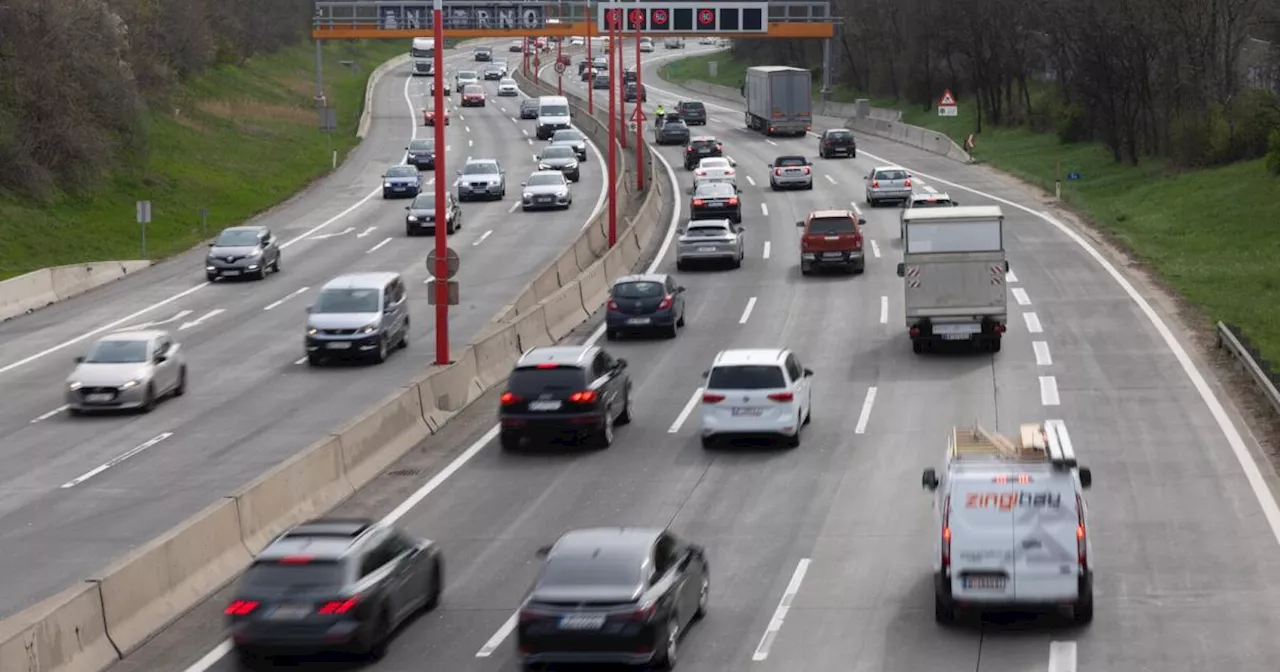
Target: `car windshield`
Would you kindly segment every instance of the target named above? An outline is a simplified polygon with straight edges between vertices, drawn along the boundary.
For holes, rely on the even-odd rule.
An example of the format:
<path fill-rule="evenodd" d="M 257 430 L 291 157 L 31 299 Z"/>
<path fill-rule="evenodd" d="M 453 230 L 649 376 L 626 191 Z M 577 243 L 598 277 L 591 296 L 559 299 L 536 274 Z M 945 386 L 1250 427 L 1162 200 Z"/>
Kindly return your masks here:
<path fill-rule="evenodd" d="M 336 313 L 340 314 L 351 313 L 376 313 L 379 309 L 379 291 L 372 289 L 328 289 L 320 292 L 316 302 L 313 307 L 312 312 L 317 313 Z"/>
<path fill-rule="evenodd" d="M 430 140 L 412 140 L 409 145 L 409 150 L 428 151 L 434 149 L 434 141 Z"/>
<path fill-rule="evenodd" d="M 876 173 L 875 179 L 880 180 L 903 180 L 907 179 L 907 175 L 905 171 L 901 170 L 883 170 Z"/>
<path fill-rule="evenodd" d="M 700 103 L 682 102 L 676 107 L 682 112 L 699 112 L 704 110 L 704 106 Z"/>
<path fill-rule="evenodd" d="M 552 142 L 583 142 L 583 137 L 580 132 L 572 130 L 560 130 L 555 132 L 552 138 Z"/>
<path fill-rule="evenodd" d="M 802 157 L 779 157 L 774 161 L 776 167 L 798 167 L 807 165 L 806 159 Z"/>
<path fill-rule="evenodd" d="M 569 116 L 569 109 L 567 105 L 553 104 L 545 104 L 540 106 L 540 114 L 544 116 Z"/>
<path fill-rule="evenodd" d="M 521 108 L 527 108 L 536 109 L 538 106 L 536 99 L 526 99 L 521 102 Z"/>
<path fill-rule="evenodd" d="M 515 86 L 516 84 L 515 80 L 510 78 L 505 78 L 500 81 L 500 85 L 505 86 Z"/>
<path fill-rule="evenodd" d="M 468 85 L 464 87 L 464 94 L 480 94 L 484 92 L 481 86 L 473 84 L 474 85 Z"/>
<path fill-rule="evenodd" d="M 572 147 L 568 145 L 554 145 L 545 149 L 542 155 L 541 159 L 566 159 L 575 158 L 576 155 Z"/>
<path fill-rule="evenodd" d="M 687 235 L 690 237 L 720 237 L 724 236 L 728 233 L 728 229 L 723 226 L 698 226 L 687 229 Z"/>
<path fill-rule="evenodd" d="M 687 132 L 687 127 L 682 120 L 674 119 L 665 122 L 661 128 L 664 131 L 671 131 L 682 130 Z"/>
<path fill-rule="evenodd" d="M 458 78 L 461 80 L 476 79 L 478 74 L 474 71 L 460 71 L 458 74 Z"/>
<path fill-rule="evenodd" d="M 537 174 L 531 175 L 527 182 L 527 186 L 533 187 L 542 186 L 556 186 L 564 184 L 564 177 L 558 173 L 554 174 Z"/>
<path fill-rule="evenodd" d="M 425 209 L 430 210 L 435 208 L 435 203 L 436 203 L 434 194 L 423 194 L 416 197 L 413 201 L 411 207 L 416 210 L 420 210 Z"/>
<path fill-rule="evenodd" d="M 607 557 L 579 558 L 564 557 L 550 559 L 543 568 L 538 579 L 538 585 L 545 587 L 615 586 L 628 588 L 642 584 L 641 563 L 624 558 Z"/>
<path fill-rule="evenodd" d="M 731 184 L 724 182 L 706 182 L 698 185 L 695 192 L 695 196 L 699 198 L 726 198 L 736 195 L 736 190 Z"/>
<path fill-rule="evenodd" d="M 709 377 L 707 385 L 707 389 L 730 390 L 751 390 L 784 388 L 786 384 L 781 368 L 775 365 L 736 365 L 732 366 L 721 366 L 713 368 Z"/>
<path fill-rule="evenodd" d="M 117 339 L 99 341 L 85 359 L 86 363 L 116 364 L 121 363 L 141 363 L 147 361 L 147 340 L 128 340 Z"/>
<path fill-rule="evenodd" d="M 225 230 L 220 234 L 215 242 L 215 245 L 227 247 L 238 246 L 253 246 L 258 244 L 258 232 L 253 230 L 238 229 L 240 230 Z"/>
<path fill-rule="evenodd" d="M 507 383 L 508 390 L 517 395 L 528 395 L 537 394 L 545 391 L 566 390 L 575 390 L 584 388 L 587 383 L 583 369 L 576 367 L 563 366 L 555 368 L 546 369 L 530 368 L 521 368 L 514 370 Z"/>
<path fill-rule="evenodd" d="M 474 162 L 466 164 L 462 172 L 467 175 L 498 174 L 498 169 L 495 163 L 484 162 Z"/>
<path fill-rule="evenodd" d="M 656 298 L 665 296 L 665 288 L 662 283 L 645 281 L 630 282 L 620 283 L 614 286 L 613 291 L 613 296 L 617 298 L 633 299 Z"/>
<path fill-rule="evenodd" d="M 313 561 L 302 564 L 287 564 L 265 561 L 253 564 L 245 574 L 244 580 L 247 587 L 277 590 L 285 587 L 294 588 L 314 588 L 337 587 L 345 583 L 344 571 L 340 563 L 329 561 Z"/>
<path fill-rule="evenodd" d="M 925 199 L 913 201 L 911 208 L 951 207 L 954 204 L 948 199 L 931 198 L 929 199 Z"/>
<path fill-rule="evenodd" d="M 698 149 L 714 149 L 717 144 L 718 144 L 716 140 L 696 140 L 691 142 L 691 145 Z"/>
<path fill-rule="evenodd" d="M 844 216 L 838 216 L 836 217 L 816 217 L 810 220 L 809 231 L 812 234 L 832 234 L 855 233 L 855 228 L 854 222 L 850 217 Z"/>
<path fill-rule="evenodd" d="M 395 166 L 388 169 L 386 173 L 386 177 L 414 177 L 418 176 L 418 169 L 412 166 Z"/>

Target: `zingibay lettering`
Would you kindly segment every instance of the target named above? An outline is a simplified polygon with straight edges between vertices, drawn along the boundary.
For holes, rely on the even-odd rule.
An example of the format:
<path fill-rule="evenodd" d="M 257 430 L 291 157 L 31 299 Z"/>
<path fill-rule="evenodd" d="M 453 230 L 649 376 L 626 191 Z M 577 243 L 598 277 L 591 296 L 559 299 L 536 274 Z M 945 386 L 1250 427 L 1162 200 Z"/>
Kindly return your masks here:
<path fill-rule="evenodd" d="M 970 509 L 982 509 L 993 508 L 1006 512 L 1011 511 L 1016 508 L 1061 508 L 1062 498 L 1061 493 L 1047 492 L 993 492 L 991 493 L 966 493 L 965 508 Z"/>

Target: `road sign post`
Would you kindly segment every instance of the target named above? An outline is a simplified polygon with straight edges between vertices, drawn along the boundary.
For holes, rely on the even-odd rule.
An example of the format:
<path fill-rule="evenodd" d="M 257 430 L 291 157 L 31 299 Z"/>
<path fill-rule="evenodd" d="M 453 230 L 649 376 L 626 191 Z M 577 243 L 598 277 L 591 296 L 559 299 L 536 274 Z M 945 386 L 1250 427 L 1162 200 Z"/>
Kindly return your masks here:
<path fill-rule="evenodd" d="M 608 235 L 608 247 L 612 247 L 616 244 L 617 230 L 617 191 L 616 169 L 618 144 L 617 133 L 618 113 L 616 103 L 616 87 L 610 84 L 609 91 L 608 160 L 608 165 L 606 190 L 609 196 Z M 611 78 L 616 76 L 617 70 L 615 66 L 616 42 L 616 30 L 621 20 L 621 10 L 611 10 L 609 18 L 609 61 L 608 70 Z"/>
<path fill-rule="evenodd" d="M 444 96 L 444 61 L 443 0 L 434 0 L 432 16 L 434 41 L 435 81 L 434 104 L 437 116 L 434 122 L 435 148 L 435 248 L 432 252 L 429 265 L 435 267 L 431 272 L 435 278 L 450 279 L 456 270 L 457 264 L 450 269 L 449 259 L 452 252 L 447 246 L 446 177 L 446 152 L 445 125 L 439 116 L 446 115 Z M 449 319 L 450 291 L 448 282 L 442 283 L 438 282 L 428 289 L 435 305 L 436 365 L 446 365 L 451 363 L 449 349 Z"/>
<path fill-rule="evenodd" d="M 202 234 L 202 238 L 207 238 L 207 221 L 209 214 L 209 208 L 199 208 L 199 215 L 201 223 Z"/>
<path fill-rule="evenodd" d="M 562 51 L 563 39 L 557 41 L 556 45 L 557 53 L 556 64 L 558 95 L 563 95 L 563 74 L 565 70 L 565 66 L 563 62 L 563 56 Z"/>
<path fill-rule="evenodd" d="M 151 221 L 151 201 L 136 201 L 136 219 L 141 227 L 141 238 L 142 258 L 147 260 L 147 226 Z"/>
<path fill-rule="evenodd" d="M 638 8 L 632 11 L 633 21 L 632 21 L 635 34 L 636 97 L 633 116 L 642 109 L 644 95 L 641 75 L 642 65 L 640 44 L 642 35 L 642 30 L 645 26 L 646 20 L 646 14 L 644 10 Z M 637 168 L 637 189 L 642 191 L 644 183 L 643 163 L 641 148 L 641 133 L 640 126 L 637 122 L 635 126 L 635 148 Z"/>
<path fill-rule="evenodd" d="M 958 109 L 956 101 L 950 90 L 946 88 L 938 103 L 938 116 L 943 117 L 953 117 L 958 116 Z"/>
<path fill-rule="evenodd" d="M 442 257 L 433 250 L 429 253 L 426 262 L 427 269 L 433 276 L 429 283 L 429 304 L 438 306 L 443 305 L 447 312 L 447 307 L 453 305 L 459 305 L 460 296 L 459 283 L 454 278 L 460 266 L 460 258 L 456 251 L 451 248 L 446 248 L 446 253 Z M 443 265 L 444 275 L 437 275 Z"/>
<path fill-rule="evenodd" d="M 635 131 L 636 139 L 637 190 L 643 190 L 645 183 L 645 176 L 643 156 L 640 150 L 642 133 L 643 133 L 644 123 L 647 117 L 639 103 L 638 103 L 632 114 L 631 121 Z M 639 86 L 639 70 L 638 68 L 637 77 L 637 83 Z"/>
<path fill-rule="evenodd" d="M 593 55 L 593 47 L 594 37 L 592 27 L 596 21 L 589 21 L 586 39 L 587 65 L 587 69 L 590 70 L 594 62 Z M 594 115 L 594 103 L 593 82 L 588 81 L 587 85 L 588 111 L 590 115 Z M 599 11 L 597 4 L 597 12 Z"/>

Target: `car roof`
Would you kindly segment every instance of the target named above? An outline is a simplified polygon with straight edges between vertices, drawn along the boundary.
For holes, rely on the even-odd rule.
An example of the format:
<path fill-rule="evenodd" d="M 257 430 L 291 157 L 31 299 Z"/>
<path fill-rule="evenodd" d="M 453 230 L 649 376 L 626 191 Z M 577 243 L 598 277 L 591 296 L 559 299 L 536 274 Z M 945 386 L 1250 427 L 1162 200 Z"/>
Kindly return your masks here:
<path fill-rule="evenodd" d="M 826 131 L 826 133 L 835 133 L 839 132 L 848 133 L 852 133 L 851 129 L 845 128 L 831 128 Z"/>
<path fill-rule="evenodd" d="M 381 528 L 377 522 L 370 519 L 318 519 L 306 522 L 287 530 L 272 540 L 258 556 L 257 560 L 275 561 L 292 556 L 303 556 L 323 560 L 336 560 L 342 558 L 358 540 Z"/>
<path fill-rule="evenodd" d="M 531 173 L 530 178 L 538 176 L 556 176 L 561 178 L 565 177 L 564 176 L 563 172 L 559 170 L 538 170 Z"/>
<path fill-rule="evenodd" d="M 690 138 L 690 142 L 697 142 L 702 141 L 717 142 L 716 137 L 707 135 L 702 135 L 700 136 L 694 136 Z"/>
<path fill-rule="evenodd" d="M 539 364 L 555 364 L 571 366 L 586 366 L 599 348 L 595 346 L 557 346 L 535 347 L 527 352 L 517 361 L 516 368 L 534 367 Z"/>
<path fill-rule="evenodd" d="M 151 330 L 144 329 L 140 330 L 123 331 L 111 333 L 99 339 L 99 341 L 112 340 L 142 340 L 149 341 L 168 334 L 168 332 L 161 330 Z"/>
<path fill-rule="evenodd" d="M 498 164 L 498 160 L 493 158 L 468 158 L 465 165 L 480 164 Z"/>
<path fill-rule="evenodd" d="M 563 128 L 555 130 L 552 136 L 554 139 L 555 135 L 563 134 L 567 136 L 571 134 L 576 134 L 580 137 L 585 137 L 583 133 L 577 129 L 573 128 Z"/>
<path fill-rule="evenodd" d="M 605 549 L 611 552 L 626 551 L 647 553 L 664 530 L 659 528 L 623 527 L 575 529 L 562 535 L 554 545 L 549 557 L 567 555 L 580 557 L 584 553 L 596 554 Z"/>
<path fill-rule="evenodd" d="M 950 196 L 946 192 L 924 193 L 916 192 L 911 195 L 912 201 L 921 201 L 944 200 L 950 200 Z"/>
<path fill-rule="evenodd" d="M 809 218 L 842 217 L 856 218 L 855 214 L 849 210 L 836 210 L 821 210 L 813 211 L 809 214 Z"/>
<path fill-rule="evenodd" d="M 685 228 L 721 226 L 731 228 L 733 223 L 727 218 L 723 218 L 721 219 L 707 219 L 689 220 Z"/>
<path fill-rule="evenodd" d="M 902 171 L 907 172 L 906 169 L 900 166 L 892 165 L 887 165 L 885 166 L 878 166 L 873 169 L 873 172 L 887 171 L 894 170 Z"/>
<path fill-rule="evenodd" d="M 774 158 L 774 163 L 784 160 L 798 159 L 808 161 L 804 155 L 780 155 Z"/>
<path fill-rule="evenodd" d="M 398 278 L 399 274 L 392 272 L 367 272 L 363 273 L 354 273 L 341 275 L 326 282 L 320 289 L 381 289 L 389 282 Z"/>
<path fill-rule="evenodd" d="M 688 100 L 682 100 L 677 103 L 677 105 L 703 105 L 702 101 Z"/>
<path fill-rule="evenodd" d="M 621 284 L 635 282 L 642 282 L 665 283 L 668 278 L 668 274 L 660 273 L 645 273 L 641 274 L 636 274 L 620 276 L 613 282 L 614 286 Z"/>
<path fill-rule="evenodd" d="M 237 232 L 242 231 L 262 232 L 268 228 L 266 226 L 258 225 L 245 225 L 243 226 L 236 226 L 224 228 L 222 232 L 224 233 L 233 231 Z"/>
<path fill-rule="evenodd" d="M 788 351 L 783 349 L 771 348 L 757 348 L 753 349 L 737 349 L 720 351 L 712 366 L 764 365 L 775 364 L 781 364 Z"/>

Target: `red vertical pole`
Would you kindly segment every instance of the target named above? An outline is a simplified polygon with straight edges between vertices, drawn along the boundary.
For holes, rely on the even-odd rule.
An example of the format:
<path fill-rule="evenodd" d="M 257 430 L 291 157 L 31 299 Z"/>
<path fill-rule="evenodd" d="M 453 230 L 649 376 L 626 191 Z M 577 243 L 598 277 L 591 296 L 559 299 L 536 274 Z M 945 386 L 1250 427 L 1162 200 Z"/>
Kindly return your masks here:
<path fill-rule="evenodd" d="M 609 195 L 608 242 L 610 247 L 615 246 L 617 235 L 617 204 L 616 200 L 617 190 L 616 168 L 617 158 L 617 124 L 616 87 L 611 85 L 609 89 L 608 172 L 608 182 L 606 186 Z M 608 15 L 610 43 L 609 54 L 609 70 L 611 78 L 616 75 L 615 58 L 616 29 L 615 14 Z"/>
<path fill-rule="evenodd" d="M 435 268 L 431 271 L 435 279 L 436 327 L 436 365 L 450 364 L 448 315 L 449 311 L 448 298 L 447 234 L 445 201 L 446 197 L 445 126 L 447 115 L 444 93 L 444 48 L 442 0 L 433 0 L 433 21 L 435 70 L 434 121 L 435 149 Z"/>
<path fill-rule="evenodd" d="M 562 36 L 558 42 L 557 40 L 557 56 L 556 61 L 557 65 L 562 64 L 562 52 L 563 38 Z M 558 90 L 558 95 L 563 95 L 563 73 L 559 73 L 557 78 Z"/>
<path fill-rule="evenodd" d="M 586 45 L 588 68 L 589 70 L 593 61 L 593 50 L 592 45 L 596 24 L 598 20 L 599 7 L 597 3 L 595 16 L 588 10 Z M 587 93 L 589 114 L 594 115 L 594 100 L 593 89 L 588 80 Z"/>
<path fill-rule="evenodd" d="M 642 107 L 644 92 L 642 81 L 642 75 L 640 42 L 642 37 L 640 23 L 637 21 L 636 28 L 635 60 L 637 97 L 635 111 L 635 148 L 637 176 L 637 190 L 643 190 L 645 181 L 644 164 L 641 148 L 641 141 L 643 124 L 642 115 Z"/>
<path fill-rule="evenodd" d="M 521 50 L 522 48 L 523 70 L 526 76 L 529 76 L 529 38 L 525 37 L 522 41 Z"/>
<path fill-rule="evenodd" d="M 625 70 L 621 41 L 625 24 L 616 27 L 615 37 L 610 40 L 610 89 L 617 89 L 619 128 L 619 139 L 620 147 L 625 150 L 627 146 L 627 135 L 625 123 L 625 114 L 626 106 L 624 89 L 625 83 L 624 73 L 619 70 Z M 624 9 L 618 8 L 620 21 L 628 21 L 628 14 Z"/>

